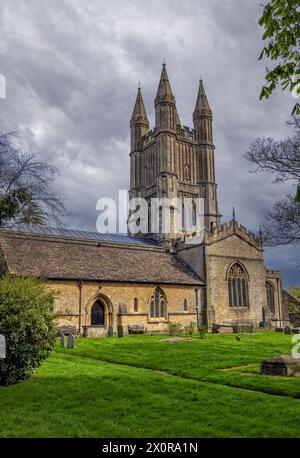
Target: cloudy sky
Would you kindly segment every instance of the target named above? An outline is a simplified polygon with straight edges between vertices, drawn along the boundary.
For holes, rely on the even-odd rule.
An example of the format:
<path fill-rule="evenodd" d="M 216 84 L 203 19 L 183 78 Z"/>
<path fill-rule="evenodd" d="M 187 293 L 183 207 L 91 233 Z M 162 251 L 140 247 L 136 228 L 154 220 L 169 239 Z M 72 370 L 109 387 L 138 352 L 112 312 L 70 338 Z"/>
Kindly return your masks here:
<path fill-rule="evenodd" d="M 99 197 L 116 195 L 117 189 L 129 189 L 129 122 L 138 85 L 140 81 L 149 118 L 153 124 L 153 102 L 161 70 L 161 64 L 165 58 L 182 124 L 191 125 L 199 77 L 203 78 L 214 115 L 214 129 L 219 205 L 225 221 L 231 217 L 232 205 L 236 206 L 237 220 L 255 232 L 264 218 L 264 211 L 290 190 L 288 185 L 272 185 L 270 176 L 251 174 L 242 154 L 257 136 L 283 138 L 293 132 L 286 124 L 294 102 L 290 95 L 279 91 L 268 101 L 260 102 L 258 98 L 267 63 L 259 62 L 257 58 L 262 48 L 262 31 L 257 24 L 261 9 L 259 0 L 85 0 L 2 0 L 0 6 L 0 74 L 5 76 L 7 84 L 7 99 L 0 99 L 0 132 L 17 131 L 31 149 L 39 152 L 43 159 L 55 165 L 61 174 L 56 184 L 69 212 L 65 224 L 72 228 L 94 230 L 97 214 L 95 207 Z M 285 286 L 300 284 L 299 253 L 295 248 L 280 247 L 265 249 L 267 267 L 281 269 Z"/>

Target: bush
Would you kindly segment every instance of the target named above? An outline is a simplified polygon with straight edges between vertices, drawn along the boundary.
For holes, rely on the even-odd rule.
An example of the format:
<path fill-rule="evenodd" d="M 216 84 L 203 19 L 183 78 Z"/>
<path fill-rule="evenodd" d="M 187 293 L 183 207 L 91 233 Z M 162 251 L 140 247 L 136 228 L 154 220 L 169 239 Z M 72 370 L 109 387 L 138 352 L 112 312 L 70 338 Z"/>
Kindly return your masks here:
<path fill-rule="evenodd" d="M 196 326 L 197 326 L 195 322 L 190 322 L 188 326 L 187 325 L 185 329 L 186 331 L 189 335 L 191 337 L 192 337 L 195 331 Z"/>
<path fill-rule="evenodd" d="M 171 322 L 171 320 L 168 324 L 168 335 L 172 336 L 180 334 L 181 330 L 181 324 L 177 322 Z"/>
<path fill-rule="evenodd" d="M 46 291 L 44 283 L 38 279 L 30 278 L 14 278 L 7 275 L 0 280 L 0 334 L 4 335 L 6 340 L 6 359 L 0 359 L 0 385 L 8 385 L 16 383 L 29 377 L 32 373 L 41 363 L 46 358 L 53 347 L 55 341 L 56 331 L 54 320 L 55 316 L 51 311 L 53 304 L 55 293 Z"/>

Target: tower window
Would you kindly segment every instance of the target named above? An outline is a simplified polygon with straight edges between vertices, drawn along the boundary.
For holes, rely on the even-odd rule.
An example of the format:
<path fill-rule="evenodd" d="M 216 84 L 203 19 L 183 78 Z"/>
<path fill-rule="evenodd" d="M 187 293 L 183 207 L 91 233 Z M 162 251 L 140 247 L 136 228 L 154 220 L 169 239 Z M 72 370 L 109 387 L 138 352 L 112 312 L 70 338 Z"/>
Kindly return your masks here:
<path fill-rule="evenodd" d="M 138 312 L 138 298 L 134 298 L 134 312 Z"/>
<path fill-rule="evenodd" d="M 230 269 L 228 275 L 228 291 L 229 307 L 249 307 L 249 303 L 248 284 L 247 274 L 243 266 L 239 263 L 235 263 Z"/>

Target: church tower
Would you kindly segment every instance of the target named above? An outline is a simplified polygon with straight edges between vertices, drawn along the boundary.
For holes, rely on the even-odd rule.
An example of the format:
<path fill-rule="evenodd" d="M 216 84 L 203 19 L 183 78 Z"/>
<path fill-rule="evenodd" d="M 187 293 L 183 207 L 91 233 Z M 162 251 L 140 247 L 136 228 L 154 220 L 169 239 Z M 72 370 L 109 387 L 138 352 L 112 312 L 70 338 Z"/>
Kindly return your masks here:
<path fill-rule="evenodd" d="M 155 127 L 149 131 L 149 124 L 140 88 L 139 89 L 130 125 L 131 129 L 131 151 L 130 155 L 131 167 L 130 198 L 139 197 L 145 198 L 149 204 L 152 198 L 177 198 L 183 203 L 186 198 L 194 202 L 198 198 L 204 198 L 205 227 L 207 231 L 212 231 L 219 222 L 219 213 L 218 213 L 214 163 L 214 148 L 212 134 L 212 115 L 202 82 L 200 84 L 198 96 L 194 113 L 194 129 L 181 125 L 176 106 L 176 101 L 172 90 L 167 71 L 166 64 L 163 64 L 161 75 L 154 103 L 155 113 Z M 184 227 L 180 233 L 173 233 L 172 228 L 168 234 L 158 234 L 151 233 L 151 222 L 150 220 L 148 234 L 163 240 L 167 243 L 182 237 L 186 231 Z M 179 210 L 184 212 L 183 207 Z"/>

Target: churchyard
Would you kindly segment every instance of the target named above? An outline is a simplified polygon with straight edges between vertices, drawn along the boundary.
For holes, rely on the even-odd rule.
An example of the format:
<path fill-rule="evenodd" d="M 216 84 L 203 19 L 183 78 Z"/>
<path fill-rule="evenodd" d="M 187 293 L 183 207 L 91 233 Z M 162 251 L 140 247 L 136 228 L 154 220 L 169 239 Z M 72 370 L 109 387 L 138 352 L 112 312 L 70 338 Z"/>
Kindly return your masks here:
<path fill-rule="evenodd" d="M 280 354 L 291 354 L 292 344 L 291 336 L 268 331 L 251 334 L 239 334 L 239 341 L 234 334 L 206 335 L 204 339 L 195 334 L 192 341 L 166 342 L 167 336 L 132 335 L 122 338 L 76 339 L 74 349 L 61 348 L 58 338 L 55 350 L 30 379 L 16 385 L 0 388 L 0 437 L 300 437 L 300 378 L 259 375 L 261 360 Z"/>

